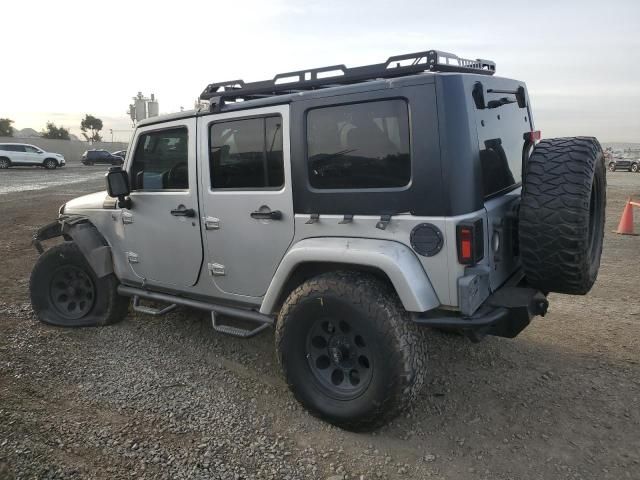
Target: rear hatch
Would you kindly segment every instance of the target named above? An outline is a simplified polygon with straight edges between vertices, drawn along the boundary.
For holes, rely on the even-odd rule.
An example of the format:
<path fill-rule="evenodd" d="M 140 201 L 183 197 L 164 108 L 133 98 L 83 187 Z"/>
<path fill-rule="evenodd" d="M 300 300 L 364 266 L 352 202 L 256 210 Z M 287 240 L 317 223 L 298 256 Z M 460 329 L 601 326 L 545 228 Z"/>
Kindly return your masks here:
<path fill-rule="evenodd" d="M 474 96 L 476 124 L 481 165 L 483 188 L 487 218 L 486 240 L 488 245 L 490 272 L 490 286 L 492 291 L 501 286 L 519 267 L 517 232 L 517 207 L 520 199 L 523 165 L 523 158 L 527 155 L 531 145 L 528 134 L 533 128 L 533 122 L 530 114 L 529 101 L 524 83 L 506 79 L 493 77 L 476 83 L 474 87 Z"/>

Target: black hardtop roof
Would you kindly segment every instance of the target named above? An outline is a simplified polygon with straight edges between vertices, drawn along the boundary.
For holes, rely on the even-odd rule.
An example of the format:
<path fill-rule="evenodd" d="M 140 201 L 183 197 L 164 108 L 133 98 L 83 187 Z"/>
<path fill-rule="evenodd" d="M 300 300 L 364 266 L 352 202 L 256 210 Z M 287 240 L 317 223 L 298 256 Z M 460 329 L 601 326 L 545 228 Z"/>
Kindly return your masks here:
<path fill-rule="evenodd" d="M 253 100 L 267 97 L 297 93 L 303 91 L 334 87 L 338 85 L 347 85 L 386 78 L 397 78 L 424 72 L 459 72 L 491 75 L 495 74 L 495 62 L 483 59 L 465 59 L 453 54 L 436 50 L 429 50 L 389 57 L 386 61 L 381 63 L 348 68 L 343 64 L 277 74 L 273 79 L 247 83 L 242 80 L 233 80 L 208 84 L 200 96 L 200 100 L 209 100 L 213 109 L 219 109 L 229 102 Z"/>
<path fill-rule="evenodd" d="M 351 68 L 339 65 L 278 74 L 271 80 L 247 83 L 241 80 L 213 83 L 206 87 L 199 99 L 209 101 L 209 108 L 182 111 L 154 117 L 139 121 L 138 127 L 225 111 L 241 110 L 288 103 L 293 101 L 368 91 L 420 83 L 433 83 L 435 74 L 447 76 L 451 75 L 470 74 L 480 76 L 494 75 L 496 69 L 494 61 L 481 59 L 471 60 L 462 58 L 450 53 L 433 50 L 390 57 L 383 63 Z M 342 72 L 322 79 L 320 74 Z M 283 79 L 288 81 L 278 83 Z"/>

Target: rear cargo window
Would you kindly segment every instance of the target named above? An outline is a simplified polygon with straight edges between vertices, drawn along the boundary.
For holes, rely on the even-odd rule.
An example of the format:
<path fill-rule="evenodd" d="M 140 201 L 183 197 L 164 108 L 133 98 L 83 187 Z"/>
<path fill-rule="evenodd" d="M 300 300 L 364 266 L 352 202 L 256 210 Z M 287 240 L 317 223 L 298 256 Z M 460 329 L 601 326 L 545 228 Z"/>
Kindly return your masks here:
<path fill-rule="evenodd" d="M 483 186 L 484 196 L 488 197 L 504 190 L 508 189 L 521 182 L 522 158 L 523 141 L 519 139 L 515 142 L 509 142 L 505 143 L 501 138 L 485 140 L 484 144 L 485 148 L 480 151 L 480 158 L 482 170 Z"/>
<path fill-rule="evenodd" d="M 309 179 L 311 187 L 321 189 L 354 189 L 397 188 L 407 186 L 411 178 L 411 168 L 408 107 L 404 99 L 388 100 L 318 108 L 309 111 L 307 115 L 307 152 Z"/>

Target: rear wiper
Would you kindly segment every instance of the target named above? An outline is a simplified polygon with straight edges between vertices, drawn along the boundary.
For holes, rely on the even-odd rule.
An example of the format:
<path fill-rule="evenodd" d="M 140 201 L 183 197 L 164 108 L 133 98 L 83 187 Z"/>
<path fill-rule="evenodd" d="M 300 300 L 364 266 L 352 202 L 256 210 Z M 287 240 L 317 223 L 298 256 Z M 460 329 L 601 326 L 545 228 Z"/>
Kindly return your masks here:
<path fill-rule="evenodd" d="M 487 102 L 486 108 L 490 109 L 497 108 L 501 106 L 513 103 L 517 103 L 515 99 L 510 99 L 506 97 L 503 97 L 497 100 L 491 100 Z"/>

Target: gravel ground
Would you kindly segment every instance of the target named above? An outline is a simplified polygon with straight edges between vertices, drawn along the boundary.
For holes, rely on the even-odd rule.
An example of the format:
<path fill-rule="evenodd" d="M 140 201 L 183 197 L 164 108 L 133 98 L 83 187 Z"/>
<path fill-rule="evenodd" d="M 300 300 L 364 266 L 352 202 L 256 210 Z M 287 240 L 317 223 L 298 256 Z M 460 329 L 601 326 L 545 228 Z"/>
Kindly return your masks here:
<path fill-rule="evenodd" d="M 215 334 L 204 314 L 183 309 L 163 318 L 130 315 L 122 324 L 103 328 L 63 329 L 42 325 L 33 318 L 28 301 L 28 277 L 36 255 L 28 241 L 35 228 L 54 217 L 59 205 L 71 197 L 103 188 L 102 168 L 95 167 L 96 176 L 63 186 L 1 195 L 0 241 L 3 296 L 0 305 L 0 478 L 332 479 L 410 478 L 415 479 L 640 479 L 640 301 L 640 238 L 612 235 L 627 195 L 640 196 L 640 175 L 617 172 L 609 175 L 608 221 L 601 272 L 596 286 L 586 298 L 552 295 L 549 315 L 536 321 L 515 340 L 489 338 L 477 345 L 459 337 L 428 332 L 430 370 L 422 398 L 410 413 L 372 434 L 355 434 L 339 430 L 308 415 L 295 401 L 280 377 L 274 355 L 272 332 L 246 341 Z M 32 183 L 51 172 L 35 171 Z M 4 171 L 0 185 L 7 183 Z"/>

